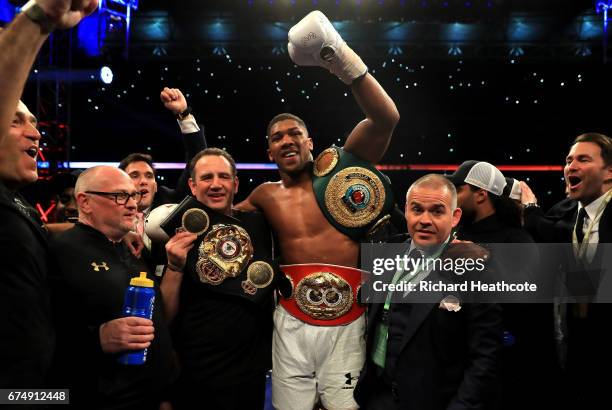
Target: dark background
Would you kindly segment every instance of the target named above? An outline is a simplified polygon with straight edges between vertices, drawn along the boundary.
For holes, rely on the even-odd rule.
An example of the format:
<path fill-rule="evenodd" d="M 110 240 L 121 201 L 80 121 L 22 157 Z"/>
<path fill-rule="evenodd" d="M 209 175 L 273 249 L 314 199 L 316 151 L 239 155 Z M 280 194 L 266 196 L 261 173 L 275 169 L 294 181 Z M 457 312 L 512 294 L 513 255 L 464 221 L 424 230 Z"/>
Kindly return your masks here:
<path fill-rule="evenodd" d="M 286 53 L 286 32 L 309 11 L 318 7 L 328 15 L 351 47 L 355 49 L 398 106 L 401 119 L 382 164 L 458 164 L 467 159 L 485 160 L 497 165 L 562 165 L 572 140 L 581 133 L 593 131 L 611 135 L 609 108 L 611 70 L 603 48 L 602 15 L 596 13 L 594 1 L 356 1 L 194 1 L 141 0 L 138 9 L 133 11 L 129 47 L 125 41 L 125 24 L 120 19 L 111 23 L 97 16 L 99 56 L 86 55 L 82 31 L 55 38 L 55 49 L 42 52 L 23 99 L 44 123 L 59 114 L 67 128 L 61 136 L 49 129 L 49 157 L 62 161 L 117 161 L 133 151 L 152 153 L 156 162 L 183 162 L 182 146 L 176 122 L 158 100 L 162 86 L 177 87 L 184 91 L 198 121 L 204 125 L 209 145 L 227 149 L 240 162 L 267 162 L 265 132 L 269 118 L 280 112 L 293 112 L 305 120 L 315 144 L 315 155 L 332 143 L 340 144 L 363 116 L 346 86 L 322 68 L 294 66 Z M 563 197 L 562 172 L 506 171 L 504 175 L 528 180 L 546 206 Z M 42 80 L 35 75 L 65 68 L 67 62 L 73 73 L 110 66 L 115 74 L 112 84 L 63 78 L 58 81 Z M 278 179 L 276 171 L 241 171 L 240 199 L 262 181 Z M 400 206 L 406 189 L 423 171 L 389 171 Z M 179 171 L 160 171 L 160 183 L 172 184 Z M 458 56 L 451 52 L 453 46 L 462 50 Z M 44 178 L 57 170 L 42 171 Z M 64 103 L 58 113 L 57 102 Z"/>

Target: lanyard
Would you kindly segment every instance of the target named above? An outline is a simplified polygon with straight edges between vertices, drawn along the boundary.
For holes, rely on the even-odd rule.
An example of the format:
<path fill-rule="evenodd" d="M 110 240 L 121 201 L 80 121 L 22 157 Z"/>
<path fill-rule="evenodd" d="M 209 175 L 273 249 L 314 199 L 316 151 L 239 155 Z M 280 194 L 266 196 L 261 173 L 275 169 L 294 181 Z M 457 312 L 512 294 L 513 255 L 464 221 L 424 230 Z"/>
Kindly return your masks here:
<path fill-rule="evenodd" d="M 424 270 L 424 266 L 421 266 L 419 270 L 414 272 L 409 272 L 404 275 L 404 270 L 400 269 L 395 273 L 392 279 L 391 284 L 395 285 L 402 280 L 404 280 L 407 276 L 411 275 L 416 278 L 418 274 Z M 439 257 L 441 253 L 445 250 L 447 244 L 450 238 L 445 242 L 446 243 L 441 244 L 435 253 L 429 256 L 422 258 L 423 262 L 428 259 L 435 259 Z M 390 307 L 392 298 L 392 292 L 388 291 L 385 302 L 383 306 L 383 314 L 387 313 Z"/>
<path fill-rule="evenodd" d="M 612 198 L 612 189 L 607 192 L 594 217 L 590 222 L 584 237 L 583 238 L 582 243 L 578 243 L 576 231 L 576 223 L 574 226 L 572 237 L 572 242 L 575 256 L 579 259 L 581 259 L 585 256 L 589 241 L 590 236 L 592 231 L 596 224 L 598 224 L 601 218 L 606 207 Z"/>
<path fill-rule="evenodd" d="M 376 328 L 374 335 L 374 348 L 372 351 L 372 361 L 381 369 L 385 368 L 387 354 L 388 336 L 389 328 L 388 319 L 389 309 L 391 304 L 392 294 L 390 290 L 387 295 L 385 303 L 383 307 L 382 318 Z M 401 280 L 412 274 L 414 278 L 425 269 L 422 265 L 419 270 L 412 273 L 411 272 L 404 274 L 404 270 L 400 269 L 395 273 L 391 283 L 394 285 Z M 450 237 L 445 243 L 441 244 L 438 250 L 432 255 L 421 260 L 430 259 L 435 259 L 443 252 L 447 244 L 450 240 Z"/>

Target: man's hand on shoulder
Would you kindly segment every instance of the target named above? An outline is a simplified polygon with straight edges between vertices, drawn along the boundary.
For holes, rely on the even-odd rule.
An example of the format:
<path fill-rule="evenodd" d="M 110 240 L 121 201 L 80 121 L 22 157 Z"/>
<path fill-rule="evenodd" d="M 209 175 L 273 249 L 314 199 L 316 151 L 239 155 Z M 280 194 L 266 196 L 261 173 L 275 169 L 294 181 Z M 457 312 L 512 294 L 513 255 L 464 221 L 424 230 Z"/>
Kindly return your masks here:
<path fill-rule="evenodd" d="M 140 258 L 143 250 L 145 246 L 143 239 L 138 233 L 131 231 L 126 234 L 123 239 L 126 245 L 130 251 L 136 258 Z"/>
<path fill-rule="evenodd" d="M 468 241 L 454 239 L 444 252 L 443 257 L 446 258 L 457 259 L 461 258 L 482 259 L 487 260 L 490 255 L 490 251 L 475 243 Z"/>

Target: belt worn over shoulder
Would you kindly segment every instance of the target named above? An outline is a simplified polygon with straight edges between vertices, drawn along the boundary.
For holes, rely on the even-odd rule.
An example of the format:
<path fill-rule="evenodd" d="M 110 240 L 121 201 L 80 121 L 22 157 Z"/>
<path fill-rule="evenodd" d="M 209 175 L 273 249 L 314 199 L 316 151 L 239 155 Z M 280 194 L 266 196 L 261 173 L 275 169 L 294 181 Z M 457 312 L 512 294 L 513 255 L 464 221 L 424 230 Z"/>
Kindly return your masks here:
<path fill-rule="evenodd" d="M 292 283 L 293 290 L 291 298 L 281 298 L 280 303 L 289 313 L 298 319 L 309 324 L 321 326 L 330 326 L 345 325 L 351 323 L 364 313 L 365 307 L 358 303 L 358 293 L 363 280 L 362 276 L 365 272 L 355 268 L 324 264 L 299 264 L 295 265 L 280 265 L 281 269 Z"/>
<path fill-rule="evenodd" d="M 336 229 L 357 241 L 364 237 L 369 231 L 376 229 L 378 222 L 385 218 L 393 206 L 393 195 L 388 177 L 381 173 L 370 163 L 361 159 L 339 147 L 332 146 L 321 153 L 313 163 L 313 189 L 319 206 L 327 219 Z"/>

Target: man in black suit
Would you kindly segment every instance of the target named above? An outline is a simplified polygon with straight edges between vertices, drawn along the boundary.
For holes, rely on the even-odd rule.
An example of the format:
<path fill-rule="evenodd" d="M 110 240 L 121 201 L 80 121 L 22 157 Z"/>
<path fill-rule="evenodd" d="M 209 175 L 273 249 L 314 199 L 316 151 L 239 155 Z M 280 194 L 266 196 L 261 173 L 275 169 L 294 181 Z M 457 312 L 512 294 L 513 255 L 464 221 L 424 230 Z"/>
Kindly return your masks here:
<path fill-rule="evenodd" d="M 387 297 L 387 304 L 371 304 L 369 313 L 366 362 L 355 391 L 355 398 L 362 408 L 367 410 L 420 409 L 489 409 L 497 390 L 497 364 L 502 341 L 500 307 L 494 304 L 475 304 L 444 303 L 448 297 L 434 303 L 405 303 L 401 300 L 390 303 Z M 429 256 L 440 252 L 451 239 L 451 231 L 458 224 L 462 211 L 457 206 L 457 195 L 453 184 L 441 175 L 428 175 L 416 181 L 408 190 L 405 214 L 412 241 L 407 243 L 411 255 L 415 249 Z M 411 273 L 425 279 L 430 273 L 422 270 Z M 471 245 L 478 252 L 482 248 Z M 440 272 L 430 272 L 436 277 Z"/>
<path fill-rule="evenodd" d="M 608 400 L 606 386 L 598 375 L 609 370 L 612 365 L 612 356 L 609 352 L 608 328 L 612 311 L 610 303 L 590 303 L 597 301 L 610 301 L 610 292 L 601 287 L 610 279 L 610 252 L 607 248 L 612 241 L 612 139 L 602 134 L 586 133 L 577 137 L 567 156 L 564 172 L 569 198 L 555 207 L 561 211 L 558 218 L 547 217 L 537 209 L 526 215 L 526 223 L 538 228 L 548 242 L 572 242 L 567 263 L 562 267 L 566 286 L 571 296 L 576 296 L 577 303 L 567 304 L 565 317 L 567 326 L 564 333 L 567 349 L 566 366 L 567 382 L 576 407 L 589 408 Z M 523 185 L 523 203 L 537 203 L 536 197 L 527 185 Z"/>
<path fill-rule="evenodd" d="M 135 227 L 137 232 L 143 237 L 145 248 L 144 259 L 149 267 L 157 276 L 161 276 L 166 260 L 166 254 L 163 246 L 152 243 L 144 233 L 144 222 L 150 211 L 161 205 L 172 203 L 179 203 L 186 196 L 190 194 L 188 180 L 190 176 L 188 164 L 195 155 L 207 147 L 203 129 L 199 127 L 183 94 L 179 89 L 165 87 L 160 94 L 160 98 L 165 107 L 174 114 L 181 130 L 187 165 L 181 174 L 175 189 L 161 185 L 157 186 L 156 173 L 151 155 L 139 153 L 131 153 L 120 162 L 119 168 L 125 171 L 131 178 L 137 190 L 143 195 L 139 204 Z"/>
<path fill-rule="evenodd" d="M 506 187 L 510 191 L 513 185 L 507 186 L 507 178 L 494 166 L 487 162 L 470 160 L 463 163 L 449 178 L 457 188 L 458 204 L 462 211 L 457 237 L 462 240 L 467 240 L 487 247 L 504 273 L 505 278 L 533 280 L 538 270 L 539 252 L 531 237 L 522 227 L 520 209 L 512 198 L 504 194 Z M 500 375 L 501 385 L 501 409 L 523 408 L 528 404 L 538 403 L 540 407 L 551 403 L 552 391 L 539 384 L 540 380 L 558 378 L 557 354 L 554 336 L 553 315 L 553 307 L 552 303 L 502 303 L 502 321 L 504 332 L 504 349 L 502 350 Z M 530 372 L 525 372 L 525 368 L 530 368 Z"/>
<path fill-rule="evenodd" d="M 53 29 L 66 29 L 74 26 L 84 17 L 97 8 L 97 1 L 39 0 L 28 4 L 0 34 L 0 112 L 0 222 L 0 258 L 2 262 L 0 269 L 0 372 L 0 388 L 44 388 L 46 374 L 50 364 L 54 343 L 53 330 L 50 323 L 49 296 L 47 284 L 47 237 L 36 212 L 17 191 L 23 187 L 36 181 L 38 177 L 36 160 L 41 136 L 37 129 L 37 120 L 24 103 L 19 100 L 31 67 L 41 47 Z"/>
<path fill-rule="evenodd" d="M 541 238 L 543 242 L 572 242 L 572 232 L 576 224 L 579 208 L 595 208 L 599 201 L 603 201 L 605 196 L 612 188 L 612 141 L 610 137 L 596 133 L 585 133 L 576 138 L 566 159 L 566 165 L 564 169 L 564 175 L 567 185 L 568 197 L 556 204 L 546 213 L 541 210 L 538 204 L 536 196 L 526 183 L 521 182 L 522 195 L 521 202 L 525 208 L 525 226 L 535 238 Z M 599 223 L 592 228 L 603 228 L 599 234 L 599 229 L 593 230 L 589 238 L 589 243 L 612 243 L 612 230 L 608 229 L 612 224 L 612 214 L 611 207 L 607 206 L 600 217 Z M 585 220 L 582 224 L 583 234 L 588 229 L 588 222 L 594 219 L 596 209 L 590 212 L 586 209 Z"/>

